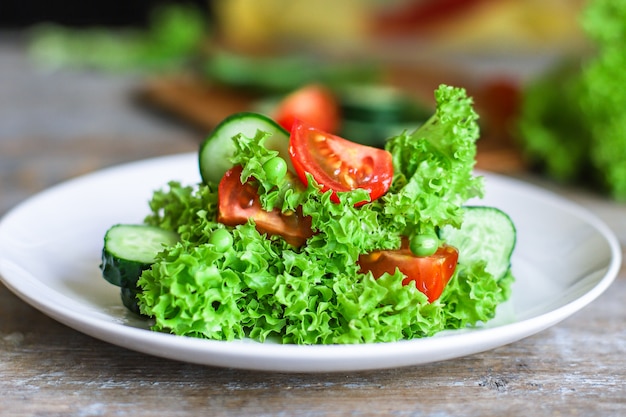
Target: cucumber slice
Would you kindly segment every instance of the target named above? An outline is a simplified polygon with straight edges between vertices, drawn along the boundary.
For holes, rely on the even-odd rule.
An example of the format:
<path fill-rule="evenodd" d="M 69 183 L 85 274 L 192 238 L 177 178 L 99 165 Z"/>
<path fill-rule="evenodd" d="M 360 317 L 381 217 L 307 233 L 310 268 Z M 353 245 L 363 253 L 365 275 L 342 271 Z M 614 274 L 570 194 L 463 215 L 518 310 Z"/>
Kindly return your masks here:
<path fill-rule="evenodd" d="M 419 116 L 417 120 L 423 120 L 431 115 L 432 111 L 420 107 L 400 91 L 392 87 L 373 85 L 351 85 L 338 90 L 338 94 L 342 110 L 342 116 L 349 119 L 360 120 L 366 121 L 372 119 L 384 122 L 403 120 L 411 116 Z"/>
<path fill-rule="evenodd" d="M 289 133 L 272 119 L 259 113 L 247 112 L 240 112 L 227 117 L 215 128 L 201 144 L 199 154 L 199 166 L 201 177 L 204 183 L 219 183 L 226 171 L 232 167 L 230 159 L 236 150 L 232 138 L 240 133 L 250 138 L 255 136 L 258 130 L 271 133 L 264 146 L 279 152 L 280 156 L 290 165 L 289 148 Z"/>
<path fill-rule="evenodd" d="M 134 289 L 123 287 L 121 289 L 121 295 L 120 293 L 122 303 L 127 309 L 134 313 L 138 315 L 142 315 L 140 308 L 138 303 L 137 296 L 140 290 L 138 289 Z"/>
<path fill-rule="evenodd" d="M 497 279 L 504 277 L 511 265 L 511 258 L 516 242 L 516 229 L 513 222 L 507 214 L 497 208 L 482 206 L 467 206 L 465 212 L 462 225 L 459 229 L 450 226 L 446 226 L 440 229 L 439 235 L 446 243 L 455 247 L 459 250 L 459 264 L 468 264 L 482 261 L 486 262 L 486 271 L 492 274 Z"/>
<path fill-rule="evenodd" d="M 142 225 L 131 225 L 119 224 L 111 227 L 106 233 L 104 239 L 104 247 L 102 251 L 102 262 L 100 266 L 104 279 L 114 285 L 135 290 L 137 281 L 143 271 L 151 266 L 155 259 L 156 255 L 166 247 L 174 245 L 179 239 L 178 234 L 154 226 Z"/>
<path fill-rule="evenodd" d="M 413 131 L 431 117 L 433 111 L 395 88 L 385 86 L 367 85 L 353 85 L 342 88 L 338 92 L 340 102 L 342 119 L 340 135 L 356 142 L 371 146 L 383 148 L 388 138 L 400 134 L 405 130 Z"/>

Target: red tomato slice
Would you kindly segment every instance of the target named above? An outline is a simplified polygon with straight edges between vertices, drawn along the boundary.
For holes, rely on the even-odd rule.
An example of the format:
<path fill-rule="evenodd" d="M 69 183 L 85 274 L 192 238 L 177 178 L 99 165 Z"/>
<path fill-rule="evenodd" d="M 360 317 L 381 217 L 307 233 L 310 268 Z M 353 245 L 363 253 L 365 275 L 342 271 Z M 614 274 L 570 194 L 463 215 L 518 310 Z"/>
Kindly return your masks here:
<path fill-rule="evenodd" d="M 289 243 L 294 246 L 301 246 L 308 237 L 312 236 L 311 218 L 298 212 L 288 215 L 276 209 L 269 212 L 262 209 L 256 188 L 248 182 L 242 185 L 240 178 L 242 169 L 239 165 L 228 170 L 218 185 L 218 221 L 229 226 L 234 226 L 246 223 L 249 217 L 255 221 L 257 230 L 261 233 L 266 233 L 270 235 L 280 235 Z"/>
<path fill-rule="evenodd" d="M 307 183 L 306 173 L 310 173 L 324 191 L 331 190 L 335 192 L 332 196 L 333 201 L 338 202 L 336 192 L 350 191 L 359 188 L 368 190 L 371 202 L 386 193 L 390 186 L 393 179 L 393 167 L 391 154 L 385 150 L 355 143 L 326 132 L 301 120 L 296 120 L 291 131 L 290 142 L 290 153 L 292 162 L 297 173 L 303 183 Z M 363 201 L 356 205 L 362 205 L 368 201 Z"/>
<path fill-rule="evenodd" d="M 393 274 L 397 267 L 406 277 L 402 282 L 404 286 L 413 282 L 417 289 L 425 294 L 430 302 L 438 299 L 455 271 L 458 260 L 458 251 L 453 246 L 443 245 L 433 255 L 422 257 L 415 256 L 408 248 L 402 248 L 398 250 L 388 250 L 376 251 L 369 254 L 360 256 L 358 262 L 361 268 L 361 272 L 371 271 L 374 277 L 378 278 L 385 273 Z"/>
<path fill-rule="evenodd" d="M 299 89 L 285 97 L 276 110 L 274 116 L 275 120 L 288 131 L 291 131 L 294 123 L 296 119 L 302 120 L 324 131 L 331 132 L 337 132 L 340 120 L 340 113 L 338 100 L 330 90 L 318 84 L 312 84 Z"/>

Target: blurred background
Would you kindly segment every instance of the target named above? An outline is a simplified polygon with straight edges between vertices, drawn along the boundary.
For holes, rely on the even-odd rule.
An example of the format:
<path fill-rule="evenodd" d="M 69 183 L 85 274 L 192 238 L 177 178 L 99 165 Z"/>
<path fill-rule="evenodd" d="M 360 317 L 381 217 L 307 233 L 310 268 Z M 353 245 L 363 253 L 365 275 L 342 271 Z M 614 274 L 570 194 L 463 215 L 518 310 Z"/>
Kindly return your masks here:
<path fill-rule="evenodd" d="M 595 50 L 581 23 L 581 14 L 587 3 L 581 0 L 323 0 L 226 0 L 174 1 L 136 0 L 126 2 L 5 0 L 0 7 L 0 183 L 1 212 L 28 194 L 63 179 L 116 163 L 179 151 L 193 151 L 211 128 L 230 113 L 249 109 L 274 115 L 286 98 L 309 86 L 320 86 L 330 93 L 340 118 L 335 133 L 374 146 L 383 146 L 386 137 L 420 125 L 433 113 L 433 90 L 441 83 L 464 87 L 474 99 L 481 123 L 478 167 L 511 174 L 536 165 L 519 133 L 518 124 L 528 86 L 568 60 L 578 64 Z M 600 5 L 611 1 L 591 0 Z"/>
<path fill-rule="evenodd" d="M 75 26 L 89 26 L 93 25 L 120 26 L 136 25 L 141 26 L 147 23 L 150 10 L 163 2 L 156 0 L 134 0 L 122 3 L 110 2 L 98 0 L 86 3 L 78 0 L 68 0 L 55 3 L 43 0 L 7 0 L 3 2 L 0 23 L 4 28 L 23 28 L 44 22 L 52 22 L 64 25 Z M 204 6 L 205 2 L 196 2 Z"/>

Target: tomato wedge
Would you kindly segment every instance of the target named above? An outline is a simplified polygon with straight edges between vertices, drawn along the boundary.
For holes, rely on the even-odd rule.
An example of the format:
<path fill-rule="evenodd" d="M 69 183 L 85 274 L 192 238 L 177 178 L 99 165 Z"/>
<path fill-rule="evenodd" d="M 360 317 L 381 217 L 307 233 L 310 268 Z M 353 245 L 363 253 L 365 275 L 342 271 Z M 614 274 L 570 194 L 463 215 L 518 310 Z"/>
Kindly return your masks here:
<path fill-rule="evenodd" d="M 319 84 L 312 84 L 303 87 L 286 96 L 278 106 L 274 115 L 275 120 L 288 131 L 290 132 L 296 119 L 303 120 L 316 127 L 324 131 L 331 132 L 337 132 L 340 121 L 340 113 L 338 100 L 330 90 Z"/>
<path fill-rule="evenodd" d="M 296 120 L 293 126 L 290 137 L 290 152 L 292 163 L 299 177 L 307 185 L 306 173 L 310 173 L 316 181 L 322 187 L 322 191 L 333 190 L 332 201 L 339 202 L 336 192 L 350 191 L 360 188 L 369 192 L 369 201 L 373 201 L 387 192 L 393 179 L 392 155 L 385 150 L 355 143 L 324 131 L 301 120 Z M 361 201 L 356 206 L 369 202 Z"/>
<path fill-rule="evenodd" d="M 371 271 L 374 277 L 378 278 L 385 273 L 393 274 L 397 267 L 405 276 L 401 284 L 406 285 L 413 283 L 417 289 L 427 296 L 430 303 L 438 299 L 455 271 L 458 260 L 458 251 L 454 247 L 447 245 L 442 245 L 433 255 L 421 257 L 415 255 L 406 247 L 396 250 L 383 250 L 360 256 L 358 262 L 363 273 Z"/>
<path fill-rule="evenodd" d="M 303 215 L 297 211 L 291 214 L 282 213 L 278 208 L 269 212 L 262 209 L 256 188 L 249 182 L 242 184 L 240 178 L 242 170 L 241 166 L 235 166 L 226 172 L 218 187 L 218 221 L 229 226 L 234 226 L 246 223 L 249 217 L 255 221 L 257 230 L 261 233 L 266 233 L 270 235 L 280 235 L 290 244 L 297 247 L 302 245 L 313 233 L 311 227 L 311 218 Z"/>

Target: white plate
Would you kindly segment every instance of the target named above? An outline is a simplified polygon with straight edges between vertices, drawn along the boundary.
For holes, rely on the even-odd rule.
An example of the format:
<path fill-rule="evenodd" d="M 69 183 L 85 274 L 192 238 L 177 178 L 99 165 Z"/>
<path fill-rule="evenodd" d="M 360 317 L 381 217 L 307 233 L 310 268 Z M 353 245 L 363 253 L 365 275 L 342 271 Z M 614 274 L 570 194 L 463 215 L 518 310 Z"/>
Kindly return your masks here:
<path fill-rule="evenodd" d="M 617 274 L 621 261 L 621 251 L 617 240 L 607 226 L 585 210 L 561 198 L 530 185 L 486 173 L 486 197 L 481 203 L 498 207 L 510 214 L 518 229 L 518 243 L 512 262 L 516 277 L 511 300 L 500 306 L 496 318 L 481 328 L 446 332 L 431 338 L 381 344 L 310 346 L 283 345 L 245 341 L 227 342 L 204 340 L 151 332 L 143 320 L 134 317 L 121 306 L 118 289 L 101 278 L 99 267 L 103 236 L 108 226 L 120 222 L 140 222 L 147 213 L 147 201 L 153 190 L 161 188 L 172 178 L 189 185 L 199 181 L 195 154 L 184 154 L 138 162 L 108 169 L 66 182 L 30 198 L 7 214 L 0 223 L 0 277 L 6 286 L 25 301 L 55 319 L 81 332 L 114 344 L 149 354 L 193 363 L 260 370 L 299 372 L 350 371 L 415 365 L 465 356 L 507 344 L 544 330 L 580 310 L 606 290 Z"/>

